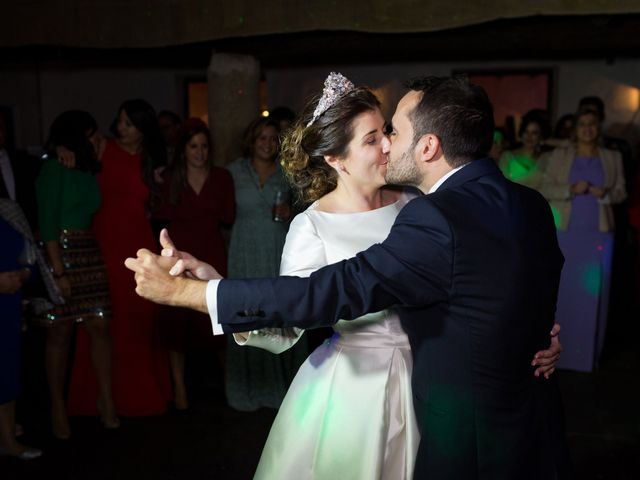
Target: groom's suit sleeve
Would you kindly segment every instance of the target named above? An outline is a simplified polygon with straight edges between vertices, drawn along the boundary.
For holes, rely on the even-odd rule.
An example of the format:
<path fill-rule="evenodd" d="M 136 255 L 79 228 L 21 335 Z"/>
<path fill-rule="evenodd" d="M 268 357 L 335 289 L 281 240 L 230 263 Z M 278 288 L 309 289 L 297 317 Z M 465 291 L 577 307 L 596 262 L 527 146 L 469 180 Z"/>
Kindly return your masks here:
<path fill-rule="evenodd" d="M 420 307 L 447 300 L 452 287 L 453 249 L 452 233 L 447 221 L 435 205 L 426 196 L 412 200 L 403 208 L 384 242 L 373 246 L 353 258 L 320 269 L 307 278 L 288 277 L 284 276 L 272 279 L 234 280 L 222 280 L 217 287 L 217 320 L 225 333 L 245 331 L 267 327 L 289 327 L 312 328 L 336 323 L 340 319 L 353 319 L 370 312 L 379 311 L 396 304 Z"/>

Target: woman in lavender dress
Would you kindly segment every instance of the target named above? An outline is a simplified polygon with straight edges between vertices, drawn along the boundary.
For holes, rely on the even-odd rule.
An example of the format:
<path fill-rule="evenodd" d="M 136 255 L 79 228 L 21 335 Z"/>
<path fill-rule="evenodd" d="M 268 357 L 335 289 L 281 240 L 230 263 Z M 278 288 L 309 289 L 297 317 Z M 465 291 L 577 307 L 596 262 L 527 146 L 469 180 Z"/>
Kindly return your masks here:
<path fill-rule="evenodd" d="M 556 221 L 559 242 L 565 258 L 560 286 L 556 320 L 562 325 L 564 350 L 557 367 L 581 371 L 591 371 L 597 364 L 602 348 L 606 326 L 613 247 L 614 219 L 611 205 L 622 202 L 626 197 L 622 160 L 619 153 L 599 147 L 600 127 L 599 118 L 593 112 L 585 110 L 576 114 L 572 147 L 554 149 L 547 161 L 541 192 L 550 202 Z"/>

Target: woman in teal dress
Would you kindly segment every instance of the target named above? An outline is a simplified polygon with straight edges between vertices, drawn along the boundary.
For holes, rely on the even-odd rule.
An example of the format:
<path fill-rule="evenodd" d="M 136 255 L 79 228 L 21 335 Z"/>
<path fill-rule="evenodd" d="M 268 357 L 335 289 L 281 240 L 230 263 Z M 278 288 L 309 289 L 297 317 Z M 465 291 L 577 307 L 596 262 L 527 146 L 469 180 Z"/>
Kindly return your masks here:
<path fill-rule="evenodd" d="M 65 304 L 57 307 L 47 315 L 48 332 L 45 357 L 47 376 L 51 397 L 51 415 L 53 435 L 62 440 L 71 437 L 64 399 L 64 389 L 69 348 L 74 322 L 82 322 L 91 339 L 91 360 L 98 379 L 99 391 L 97 403 L 101 412 L 101 420 L 106 428 L 116 428 L 120 425 L 115 413 L 111 390 L 111 341 L 109 331 L 109 321 L 111 310 L 105 266 L 96 242 L 90 229 L 94 215 L 102 203 L 95 174 L 99 169 L 96 147 L 99 141 L 96 122 L 88 113 L 81 111 L 66 111 L 55 119 L 50 131 L 49 145 L 52 151 L 61 145 L 75 154 L 76 167 L 68 170 L 54 158 L 46 159 L 36 183 L 41 238 L 45 245 L 49 264 L 58 287 L 65 299 Z"/>
<path fill-rule="evenodd" d="M 277 159 L 279 143 L 278 138 L 279 131 L 276 123 L 265 118 L 258 118 L 246 130 L 244 156 L 231 163 L 228 167 L 234 181 L 236 205 L 236 220 L 232 231 L 229 250 L 228 270 L 230 278 L 273 277 L 279 274 L 280 260 L 291 214 L 288 201 L 290 190 Z M 307 349 L 304 339 L 288 352 L 278 355 L 258 349 L 248 349 L 239 347 L 230 335 L 228 343 L 226 367 L 226 394 L 229 405 L 240 411 L 252 411 L 262 407 L 278 408 L 297 370 L 306 357 Z"/>

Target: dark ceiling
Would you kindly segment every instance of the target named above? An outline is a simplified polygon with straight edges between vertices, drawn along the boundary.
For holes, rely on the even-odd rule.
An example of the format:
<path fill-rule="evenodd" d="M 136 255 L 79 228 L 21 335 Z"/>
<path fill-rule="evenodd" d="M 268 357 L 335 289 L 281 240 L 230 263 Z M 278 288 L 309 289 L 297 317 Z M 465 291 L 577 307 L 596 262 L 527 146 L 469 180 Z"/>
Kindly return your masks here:
<path fill-rule="evenodd" d="M 205 68 L 213 51 L 249 54 L 256 56 L 264 67 L 274 67 L 322 64 L 412 62 L 469 60 L 572 59 L 602 58 L 612 61 L 619 57 L 640 57 L 640 14 L 621 15 L 557 16 L 540 16 L 507 20 L 500 20 L 473 26 L 428 33 L 392 34 L 370 34 L 345 31 L 321 31 L 293 34 L 284 34 L 227 39 L 195 44 L 163 48 L 95 49 L 42 46 L 0 48 L 0 64 L 20 66 L 120 66 Z"/>

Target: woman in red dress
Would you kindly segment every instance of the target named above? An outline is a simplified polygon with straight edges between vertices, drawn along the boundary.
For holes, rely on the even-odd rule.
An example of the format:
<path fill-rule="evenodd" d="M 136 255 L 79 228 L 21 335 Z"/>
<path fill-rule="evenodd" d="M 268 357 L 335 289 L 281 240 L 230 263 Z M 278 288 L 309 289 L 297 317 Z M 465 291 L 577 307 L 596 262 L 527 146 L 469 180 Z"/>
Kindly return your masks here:
<path fill-rule="evenodd" d="M 119 416 L 140 416 L 161 414 L 166 411 L 170 393 L 166 352 L 160 347 L 157 334 L 156 307 L 135 294 L 135 282 L 124 266 L 124 260 L 142 247 L 157 251 L 157 244 L 150 225 L 148 211 L 158 196 L 154 178 L 154 168 L 166 164 L 166 153 L 153 108 L 144 100 L 129 100 L 122 103 L 112 129 L 117 138 L 105 142 L 101 153 L 102 169 L 98 178 L 103 204 L 94 219 L 94 232 L 102 252 L 107 270 L 112 307 L 111 333 L 112 339 L 112 385 L 114 402 Z M 97 413 L 95 383 L 88 359 L 88 339 L 79 332 L 69 395 L 68 407 L 71 414 L 92 415 Z"/>
<path fill-rule="evenodd" d="M 210 147 L 210 136 L 206 124 L 198 119 L 189 119 L 181 127 L 173 161 L 165 176 L 162 188 L 161 203 L 155 214 L 156 218 L 166 221 L 171 237 L 180 248 L 190 252 L 198 258 L 204 258 L 222 274 L 226 276 L 227 258 L 222 228 L 233 223 L 235 215 L 234 185 L 231 176 L 226 169 L 213 166 Z M 188 399 L 184 380 L 185 362 L 185 352 L 192 346 L 210 346 L 222 353 L 225 342 L 215 342 L 208 316 L 192 310 L 161 307 L 161 328 L 163 341 L 168 348 L 174 391 L 174 400 L 177 411 L 188 409 Z"/>

